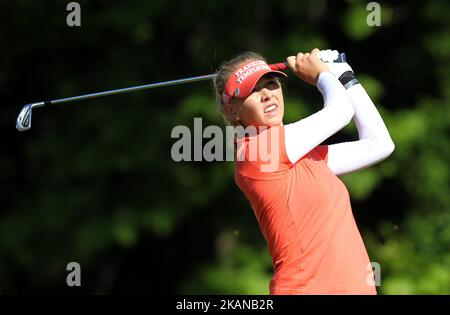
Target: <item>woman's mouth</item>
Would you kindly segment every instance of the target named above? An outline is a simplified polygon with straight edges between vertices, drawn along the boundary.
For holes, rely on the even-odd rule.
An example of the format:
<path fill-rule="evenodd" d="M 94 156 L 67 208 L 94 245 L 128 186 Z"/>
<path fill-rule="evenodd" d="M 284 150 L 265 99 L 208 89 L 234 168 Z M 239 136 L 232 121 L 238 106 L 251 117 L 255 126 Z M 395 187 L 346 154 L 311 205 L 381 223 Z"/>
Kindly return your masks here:
<path fill-rule="evenodd" d="M 278 106 L 275 104 L 271 104 L 267 106 L 266 106 L 264 110 L 264 114 L 270 117 L 271 117 L 275 116 L 278 110 Z"/>

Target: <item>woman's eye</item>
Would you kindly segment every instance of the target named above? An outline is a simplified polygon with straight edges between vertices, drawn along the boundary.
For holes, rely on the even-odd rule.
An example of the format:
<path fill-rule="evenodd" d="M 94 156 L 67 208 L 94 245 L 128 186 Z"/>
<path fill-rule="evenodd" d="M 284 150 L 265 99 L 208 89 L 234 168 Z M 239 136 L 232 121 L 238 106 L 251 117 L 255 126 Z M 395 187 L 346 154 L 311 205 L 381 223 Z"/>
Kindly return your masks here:
<path fill-rule="evenodd" d="M 278 82 L 275 80 L 271 80 L 267 81 L 262 84 L 258 85 L 253 89 L 252 93 L 255 92 L 259 91 L 263 88 L 271 89 L 275 89 L 278 88 Z"/>
<path fill-rule="evenodd" d="M 275 80 L 271 80 L 264 83 L 263 87 L 268 89 L 270 90 L 278 88 L 278 82 Z M 260 90 L 262 88 L 261 86 Z"/>
<path fill-rule="evenodd" d="M 270 87 L 277 87 L 278 85 L 278 83 L 274 80 L 270 80 L 272 81 L 268 81 L 267 86 Z"/>

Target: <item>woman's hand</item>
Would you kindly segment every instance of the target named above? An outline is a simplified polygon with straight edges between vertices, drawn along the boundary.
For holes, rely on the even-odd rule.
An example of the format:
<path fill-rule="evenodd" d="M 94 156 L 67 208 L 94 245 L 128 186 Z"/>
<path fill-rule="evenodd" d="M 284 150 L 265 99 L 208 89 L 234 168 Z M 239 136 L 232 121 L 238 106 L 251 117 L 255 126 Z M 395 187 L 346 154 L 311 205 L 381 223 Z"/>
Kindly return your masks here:
<path fill-rule="evenodd" d="M 309 53 L 298 53 L 297 56 L 291 56 L 286 59 L 290 68 L 299 78 L 310 84 L 315 85 L 317 81 L 319 74 L 324 71 L 329 71 L 327 65 L 319 58 L 319 54 L 320 50 L 316 48 Z"/>
<path fill-rule="evenodd" d="M 335 61 L 339 54 L 340 53 L 336 50 L 326 49 L 328 50 L 322 50 L 319 52 L 319 56 L 322 61 L 328 66 L 329 72 L 331 72 L 335 77 L 339 79 L 340 78 L 342 74 L 349 71 L 353 73 L 355 73 L 354 72 L 350 65 L 346 62 L 335 62 Z"/>

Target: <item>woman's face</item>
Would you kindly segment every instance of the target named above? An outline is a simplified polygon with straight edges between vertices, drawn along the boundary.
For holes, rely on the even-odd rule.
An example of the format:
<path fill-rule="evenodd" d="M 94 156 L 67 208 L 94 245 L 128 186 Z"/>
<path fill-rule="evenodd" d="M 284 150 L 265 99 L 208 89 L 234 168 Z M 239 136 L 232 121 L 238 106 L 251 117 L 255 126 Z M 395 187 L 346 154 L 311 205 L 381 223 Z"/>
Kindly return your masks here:
<path fill-rule="evenodd" d="M 234 110 L 239 118 L 239 122 L 245 127 L 250 126 L 260 127 L 261 126 L 278 126 L 283 124 L 284 108 L 284 102 L 281 85 L 280 84 L 278 78 L 270 74 L 261 77 L 250 95 L 244 99 L 233 99 L 232 104 L 233 112 Z"/>

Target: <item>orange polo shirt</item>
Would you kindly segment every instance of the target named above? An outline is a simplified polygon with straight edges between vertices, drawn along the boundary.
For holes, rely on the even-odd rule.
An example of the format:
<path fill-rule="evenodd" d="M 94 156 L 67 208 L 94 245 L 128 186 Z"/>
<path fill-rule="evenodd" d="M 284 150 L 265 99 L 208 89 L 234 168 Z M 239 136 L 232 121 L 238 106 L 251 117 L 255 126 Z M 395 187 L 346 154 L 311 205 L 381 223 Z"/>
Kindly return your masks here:
<path fill-rule="evenodd" d="M 269 286 L 269 294 L 376 294 L 375 286 L 371 285 L 374 279 L 370 261 L 353 216 L 348 192 L 344 184 L 327 166 L 327 146 L 316 147 L 294 164 L 289 161 L 285 149 L 284 126 L 270 128 L 256 135 L 243 137 L 237 140 L 237 157 L 235 173 L 236 183 L 248 199 L 257 219 L 262 233 L 267 241 L 272 260 L 274 275 Z M 255 154 L 259 150 L 268 154 Z M 267 145 L 261 145 L 264 139 Z"/>

